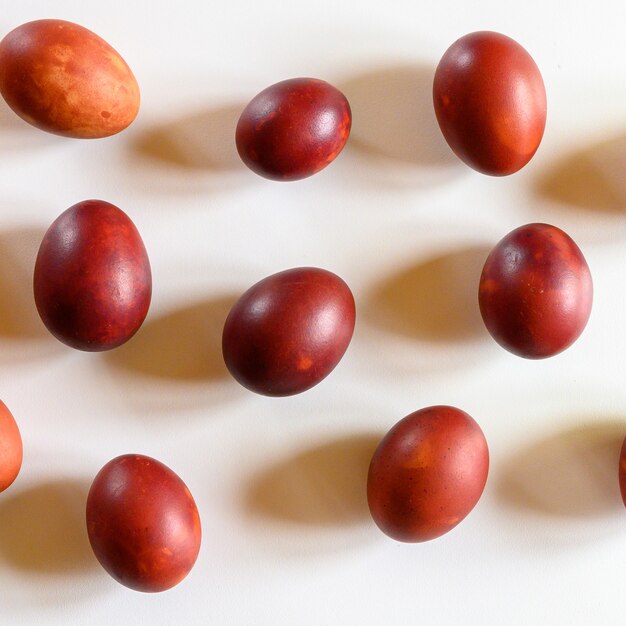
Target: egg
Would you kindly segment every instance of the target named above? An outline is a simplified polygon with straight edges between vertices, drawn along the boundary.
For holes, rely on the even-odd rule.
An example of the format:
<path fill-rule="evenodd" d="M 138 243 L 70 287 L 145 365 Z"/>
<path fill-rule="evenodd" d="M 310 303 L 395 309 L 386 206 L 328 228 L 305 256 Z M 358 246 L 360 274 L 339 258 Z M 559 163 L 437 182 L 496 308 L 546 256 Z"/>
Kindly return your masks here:
<path fill-rule="evenodd" d="M 346 143 L 351 129 L 351 111 L 346 97 L 335 87 L 324 81 L 311 78 L 296 78 L 277 83 L 260 92 L 243 110 L 236 128 L 236 146 L 242 160 L 252 170 L 263 177 L 280 181 L 293 181 L 310 176 L 320 171 L 336 158 Z"/>
<path fill-rule="evenodd" d="M 183 481 L 169 468 L 155 459 L 140 454 L 128 454 L 116 458 L 107 463 L 96 476 L 89 490 L 86 507 L 86 518 L 89 541 L 96 557 L 105 570 L 117 581 L 134 590 L 146 592 L 160 592 L 173 587 L 186 577 L 195 564 L 201 544 L 201 523 L 194 499 Z"/>
<path fill-rule="evenodd" d="M 438 122 L 446 141 L 459 158 L 471 167 L 482 173 L 497 176 L 510 175 L 526 165 L 539 147 L 545 129 L 547 108 L 545 88 L 539 69 L 527 51 L 510 37 L 494 32 L 483 31 L 469 34 L 456 41 L 444 54 L 436 69 L 433 87 L 434 106 Z"/>
<path fill-rule="evenodd" d="M 138 114 L 140 97 L 137 81 L 125 61 L 108 43 L 86 28 L 64 20 L 44 19 L 23 24 L 7 34 L 0 43 L 0 92 L 13 111 L 27 122 L 42 130 L 69 137 L 82 138 L 100 138 L 116 134 L 130 125 Z"/>
<path fill-rule="evenodd" d="M 20 432 L 16 422 L 13 416 L 5 404 L 0 401 L 0 492 L 8 488 L 15 480 L 22 466 L 23 454 L 23 447 Z"/>
<path fill-rule="evenodd" d="M 143 242 L 134 224 L 124 212 L 110 203 L 99 200 L 88 200 L 70 207 L 56 219 L 45 234 L 36 259 L 34 273 L 34 295 L 38 312 L 47 329 L 63 343 L 80 350 L 99 351 L 115 348 L 128 340 L 138 330 L 147 314 L 150 302 L 152 285 L 150 264 Z"/>
<path fill-rule="evenodd" d="M 626 506 L 626 437 L 622 446 L 622 450 L 620 454 L 619 461 L 619 487 L 622 494 L 622 499 L 624 503 L 624 506 Z"/>
<path fill-rule="evenodd" d="M 286 396 L 302 392 L 319 383 L 336 367 L 350 343 L 355 325 L 355 304 L 351 291 L 343 280 L 331 272 L 317 268 L 294 268 L 269 276 L 248 289 L 233 306 L 225 322 L 222 340 L 223 355 L 227 368 L 236 380 L 251 391 L 270 396 Z"/>
<path fill-rule="evenodd" d="M 489 461 L 488 446 L 481 428 L 466 412 L 450 406 L 432 406 L 412 413 L 397 423 L 381 441 L 371 460 L 367 482 L 367 498 L 372 517 L 379 528 L 389 537 L 402 542 L 421 542 L 434 539 L 450 531 L 468 515 L 480 499 L 487 480 Z"/>
<path fill-rule="evenodd" d="M 566 349 L 580 336 L 590 318 L 593 296 L 592 278 L 584 256 L 573 240 L 564 232 L 555 226 L 535 223 L 519 227 L 502 239 L 489 254 L 480 277 L 479 292 L 480 311 L 487 329 L 492 336 L 502 347 L 519 356 L 534 359 L 550 357 Z"/>

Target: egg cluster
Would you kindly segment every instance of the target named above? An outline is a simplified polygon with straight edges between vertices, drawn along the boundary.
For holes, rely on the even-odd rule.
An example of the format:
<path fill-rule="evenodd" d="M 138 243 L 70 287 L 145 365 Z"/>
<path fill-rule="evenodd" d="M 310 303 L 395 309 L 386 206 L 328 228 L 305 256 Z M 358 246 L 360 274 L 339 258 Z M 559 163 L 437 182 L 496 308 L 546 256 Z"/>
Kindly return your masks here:
<path fill-rule="evenodd" d="M 148 314 L 152 289 L 151 263 L 139 233 L 125 212 L 103 200 L 87 200 L 70 207 L 53 222 L 42 240 L 34 270 L 34 300 L 43 323 L 55 337 L 72 348 L 89 351 L 111 350 L 132 338 Z M 286 396 L 304 392 L 328 377 L 348 348 L 355 328 L 356 306 L 351 290 L 341 278 L 324 268 L 300 267 L 279 272 L 250 287 L 233 306 L 223 328 L 222 347 L 225 364 L 233 377 L 247 389 L 268 396 Z M 17 27 L 0 42 L 0 92 L 15 114 L 41 130 L 73 138 L 99 138 L 114 135 L 130 125 L 138 113 L 140 98 L 136 79 L 120 55 L 100 37 L 78 25 L 59 20 L 40 20 Z M 398 541 L 426 541 L 446 533 L 466 517 L 480 499 L 488 476 L 489 454 L 484 434 L 472 416 L 452 406 L 435 406 L 416 411 L 398 422 L 377 446 L 368 471 L 367 496 L 372 517 L 383 532 Z M 510 175 L 526 165 L 539 147 L 546 123 L 546 95 L 540 72 L 528 52 L 509 37 L 493 32 L 476 32 L 459 39 L 445 52 L 434 74 L 433 105 L 443 135 L 456 156 L 477 171 L 494 176 Z M 130 453 L 107 462 L 94 479 L 86 503 L 87 531 L 94 553 L 106 571 L 125 586 L 142 591 L 163 591 L 180 582 L 194 566 L 201 543 L 201 525 L 195 501 L 181 478 L 157 460 Z M 487 330 L 502 347 L 519 356 L 532 359 L 551 357 L 569 347 L 584 330 L 591 312 L 593 287 L 590 272 L 582 252 L 565 232 L 548 224 L 527 224 L 507 234 L 491 251 L 477 280 L 479 308 Z M 254 97 L 241 113 L 234 137 L 240 158 L 253 172 L 276 181 L 295 181 L 318 173 L 337 157 L 349 139 L 352 117 L 348 99 L 331 84 L 312 78 L 297 78 L 273 84 Z M 7 407 L 0 402 L 0 491 L 13 483 L 22 464 L 22 443 L 18 427 Z M 626 504 L 626 440 L 620 459 L 619 481 Z"/>

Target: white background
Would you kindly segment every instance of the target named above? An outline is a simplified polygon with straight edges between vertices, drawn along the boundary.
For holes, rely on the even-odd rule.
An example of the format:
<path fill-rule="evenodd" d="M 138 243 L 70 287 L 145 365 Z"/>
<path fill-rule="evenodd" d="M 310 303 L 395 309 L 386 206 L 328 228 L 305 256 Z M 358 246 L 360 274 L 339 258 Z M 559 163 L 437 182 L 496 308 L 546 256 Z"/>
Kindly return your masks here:
<path fill-rule="evenodd" d="M 621 624 L 625 611 L 626 516 L 617 485 L 617 457 L 626 429 L 625 328 L 626 284 L 626 12 L 622 0 L 591 2 L 382 1 L 182 1 L 2 0 L 1 34 L 33 18 L 56 17 L 78 22 L 108 40 L 130 64 L 142 88 L 142 109 L 134 125 L 116 137 L 92 142 L 57 138 L 25 125 L 0 102 L 0 394 L 20 424 L 25 452 L 22 473 L 0 499 L 0 624 L 313 624 L 317 625 L 386 624 Z M 129 344 L 109 354 L 80 354 L 49 337 L 36 315 L 31 290 L 34 257 L 45 229 L 67 207 L 87 198 L 102 198 L 123 208 L 139 227 L 152 261 L 154 298 L 145 326 Z M 227 376 L 220 355 L 221 325 L 234 298 L 253 283 L 276 271 L 306 264 L 334 270 L 353 288 L 359 316 L 353 341 L 341 364 L 323 383 L 302 395 L 274 400 L 249 393 Z M 542 147 L 524 171 L 503 179 L 485 177 L 456 162 L 438 133 L 429 97 L 434 68 L 446 48 L 464 33 L 486 29 L 501 31 L 524 44 L 541 69 L 548 93 L 549 117 Z M 427 544 L 403 545 L 382 536 L 368 516 L 364 494 L 367 465 L 375 443 L 402 416 L 430 404 L 453 404 L 469 412 L 482 426 L 491 450 L 490 476 L 483 497 L 469 517 L 449 534 Z M 195 496 L 203 523 L 203 544 L 195 569 L 177 588 L 161 594 L 138 594 L 119 585 L 99 567 L 88 546 L 84 522 L 85 494 L 96 472 L 111 458 L 129 451 L 153 455 L 179 473 Z M 540 362 L 524 361 L 498 348 L 481 325 L 476 306 L 477 279 L 488 249 L 513 228 L 532 221 L 550 222 L 568 231 L 584 252 L 594 277 L 595 299 L 591 321 L 576 345 L 559 356 Z M 305 75 L 326 79 L 345 91 L 353 108 L 353 131 L 347 150 L 322 173 L 298 183 L 267 182 L 241 166 L 233 147 L 234 124 L 243 106 L 261 89 L 282 79 Z"/>

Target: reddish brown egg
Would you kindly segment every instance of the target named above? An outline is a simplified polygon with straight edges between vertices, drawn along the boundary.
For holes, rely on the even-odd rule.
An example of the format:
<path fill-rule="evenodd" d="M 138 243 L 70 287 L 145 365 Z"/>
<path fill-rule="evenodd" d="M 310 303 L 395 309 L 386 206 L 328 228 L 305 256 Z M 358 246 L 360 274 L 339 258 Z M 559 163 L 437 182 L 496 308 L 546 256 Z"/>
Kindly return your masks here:
<path fill-rule="evenodd" d="M 489 464 L 489 452 L 483 432 L 478 425 L 467 413 L 451 406 L 432 406 L 412 413 L 396 424 L 381 441 L 372 458 L 369 470 L 367 486 L 368 503 L 372 517 L 381 530 L 393 539 L 405 542 L 422 542 L 436 538 L 451 530 L 465 518 L 478 502 L 486 484 Z"/>
<path fill-rule="evenodd" d="M 292 181 L 310 176 L 321 170 L 337 157 L 347 141 L 351 126 L 351 112 L 347 99 L 339 90 L 326 82 L 310 78 L 296 78 L 277 83 L 260 92 L 247 106 L 242 113 L 236 129 L 236 143 L 239 154 L 246 165 L 257 174 L 273 180 Z"/>
<path fill-rule="evenodd" d="M 626 437 L 622 446 L 622 451 L 619 458 L 619 487 L 622 494 L 622 499 L 624 502 L 624 506 L 626 506 Z"/>
<path fill-rule="evenodd" d="M 11 413 L 4 403 L 0 401 L 0 492 L 8 488 L 15 480 L 21 468 L 23 456 L 23 450 L 22 441 L 19 429 Z"/>
<path fill-rule="evenodd" d="M 28 123 L 48 132 L 75 138 L 98 138 L 112 135 L 126 128 L 135 118 L 138 112 L 140 98 L 138 85 L 132 72 L 119 54 L 106 42 L 84 27 L 63 20 L 45 19 L 23 24 L 9 33 L 0 43 L 0 92 L 13 111 Z"/>
<path fill-rule="evenodd" d="M 34 274 L 34 292 L 37 309 L 48 330 L 61 341 L 74 348 L 89 351 L 100 351 L 114 348 L 125 342 L 138 330 L 147 314 L 151 297 L 151 272 L 148 257 L 140 235 L 129 217 L 114 205 L 98 200 L 89 200 L 74 205 L 59 216 L 45 234 L 36 260 Z"/>
<path fill-rule="evenodd" d="M 157 592 L 169 589 L 184 579 L 193 567 L 199 552 L 201 541 L 201 523 L 194 499 L 183 481 L 165 465 L 147 456 L 132 454 L 118 457 L 106 464 L 95 477 L 87 498 L 86 517 L 89 540 L 96 557 L 103 567 L 115 580 L 132 589 L 145 592 Z"/>
<path fill-rule="evenodd" d="M 433 88 L 434 107 L 441 131 L 451 148 L 466 164 L 482 173 L 497 176 L 512 174 L 522 168 L 533 157 L 542 139 L 546 121 L 546 94 L 541 74 L 528 52 L 515 41 L 501 34 L 483 31 L 466 35 L 454 43 L 445 53 L 436 70 Z"/>
<path fill-rule="evenodd" d="M 355 325 L 355 303 L 351 292 L 346 283 L 333 273 L 318 268 L 295 268 L 269 276 L 246 291 L 231 309 L 224 326 L 222 346 L 225 363 L 235 379 L 248 389 L 269 396 L 286 396 L 302 392 L 316 385 L 335 368 L 349 345 Z"/>
<path fill-rule="evenodd" d="M 578 338 L 587 324 L 591 311 L 593 295 L 592 279 L 585 258 L 573 240 L 559 228 L 545 224 L 530 224 L 515 229 L 500 241 L 488 256 L 480 279 L 479 294 L 480 311 L 488 331 L 501 346 L 519 356 L 534 359 L 550 357 L 564 350 Z"/>

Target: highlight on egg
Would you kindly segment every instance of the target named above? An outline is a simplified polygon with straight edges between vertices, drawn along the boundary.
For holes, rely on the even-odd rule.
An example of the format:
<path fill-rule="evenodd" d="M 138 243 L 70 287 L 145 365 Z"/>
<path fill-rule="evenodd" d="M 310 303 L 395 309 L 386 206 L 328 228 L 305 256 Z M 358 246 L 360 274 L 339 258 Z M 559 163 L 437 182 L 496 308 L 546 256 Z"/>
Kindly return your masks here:
<path fill-rule="evenodd" d="M 19 428 L 11 412 L 4 403 L 0 400 L 0 492 L 6 490 L 15 480 L 18 475 L 22 465 L 23 457 L 23 445 Z"/>
<path fill-rule="evenodd" d="M 48 132 L 73 138 L 102 138 L 118 133 L 130 125 L 138 114 L 140 99 L 139 87 L 131 70 L 118 52 L 96 34 L 78 24 L 56 19 L 42 19 L 23 24 L 6 35 L 0 43 L 0 93 L 13 111 L 29 124 Z"/>
<path fill-rule="evenodd" d="M 513 39 L 495 32 L 483 31 L 466 35 L 451 45 L 438 64 L 433 81 L 433 99 L 436 116 L 443 135 L 453 152 L 469 166 L 482 173 L 495 176 L 511 175 L 526 165 L 538 149 L 545 129 L 547 110 L 546 92 L 541 74 L 535 62 L 527 51 Z"/>
<path fill-rule="evenodd" d="M 493 249 L 486 260 L 479 283 L 479 306 L 484 323 L 491 336 L 505 349 L 523 358 L 540 359 L 554 356 L 572 345 L 582 333 L 590 317 L 593 298 L 593 286 L 590 270 L 580 249 L 564 231 L 552 225 L 534 223 L 519 227 L 504 237 Z"/>
<path fill-rule="evenodd" d="M 120 208 L 101 200 L 87 200 L 70 207 L 55 220 L 46 233 L 39 248 L 34 270 L 34 294 L 37 310 L 47 329 L 60 341 L 74 348 L 87 351 L 100 351 L 112 349 L 128 341 L 138 330 L 146 317 L 151 300 L 152 282 L 150 263 L 141 236 L 130 218 Z"/>
<path fill-rule="evenodd" d="M 312 78 L 296 78 L 283 81 L 270 86 L 255 96 L 242 112 L 236 128 L 236 147 L 243 162 L 253 171 L 266 178 L 279 181 L 292 181 L 302 179 L 317 173 L 331 163 L 343 149 L 348 139 L 352 120 L 350 106 L 343 93 L 327 82 Z"/>
<path fill-rule="evenodd" d="M 338 364 L 348 347 L 354 330 L 356 313 L 353 295 L 345 282 L 332 272 L 317 268 L 306 267 L 286 270 L 265 278 L 248 289 L 233 306 L 225 322 L 222 339 L 222 347 L 225 364 L 234 378 L 247 389 L 267 396 L 287 396 L 305 391 L 322 381 Z"/>
<path fill-rule="evenodd" d="M 489 465 L 489 454 L 486 439 L 480 427 L 472 417 L 460 409 L 449 406 L 432 406 L 414 412 L 398 422 L 387 434 L 376 449 L 370 464 L 367 482 L 367 499 L 372 518 L 383 533 L 400 542 L 423 542 L 437 538 L 453 529 L 469 514 L 479 501 L 487 480 Z"/>
<path fill-rule="evenodd" d="M 201 546 L 201 526 L 199 514 L 193 497 L 182 479 L 164 464 L 148 456 L 137 454 L 126 454 L 109 461 L 96 476 L 89 490 L 86 507 L 86 519 L 89 541 L 97 559 L 105 570 L 118 582 L 136 591 L 159 592 L 172 588 L 187 576 L 195 564 Z"/>

